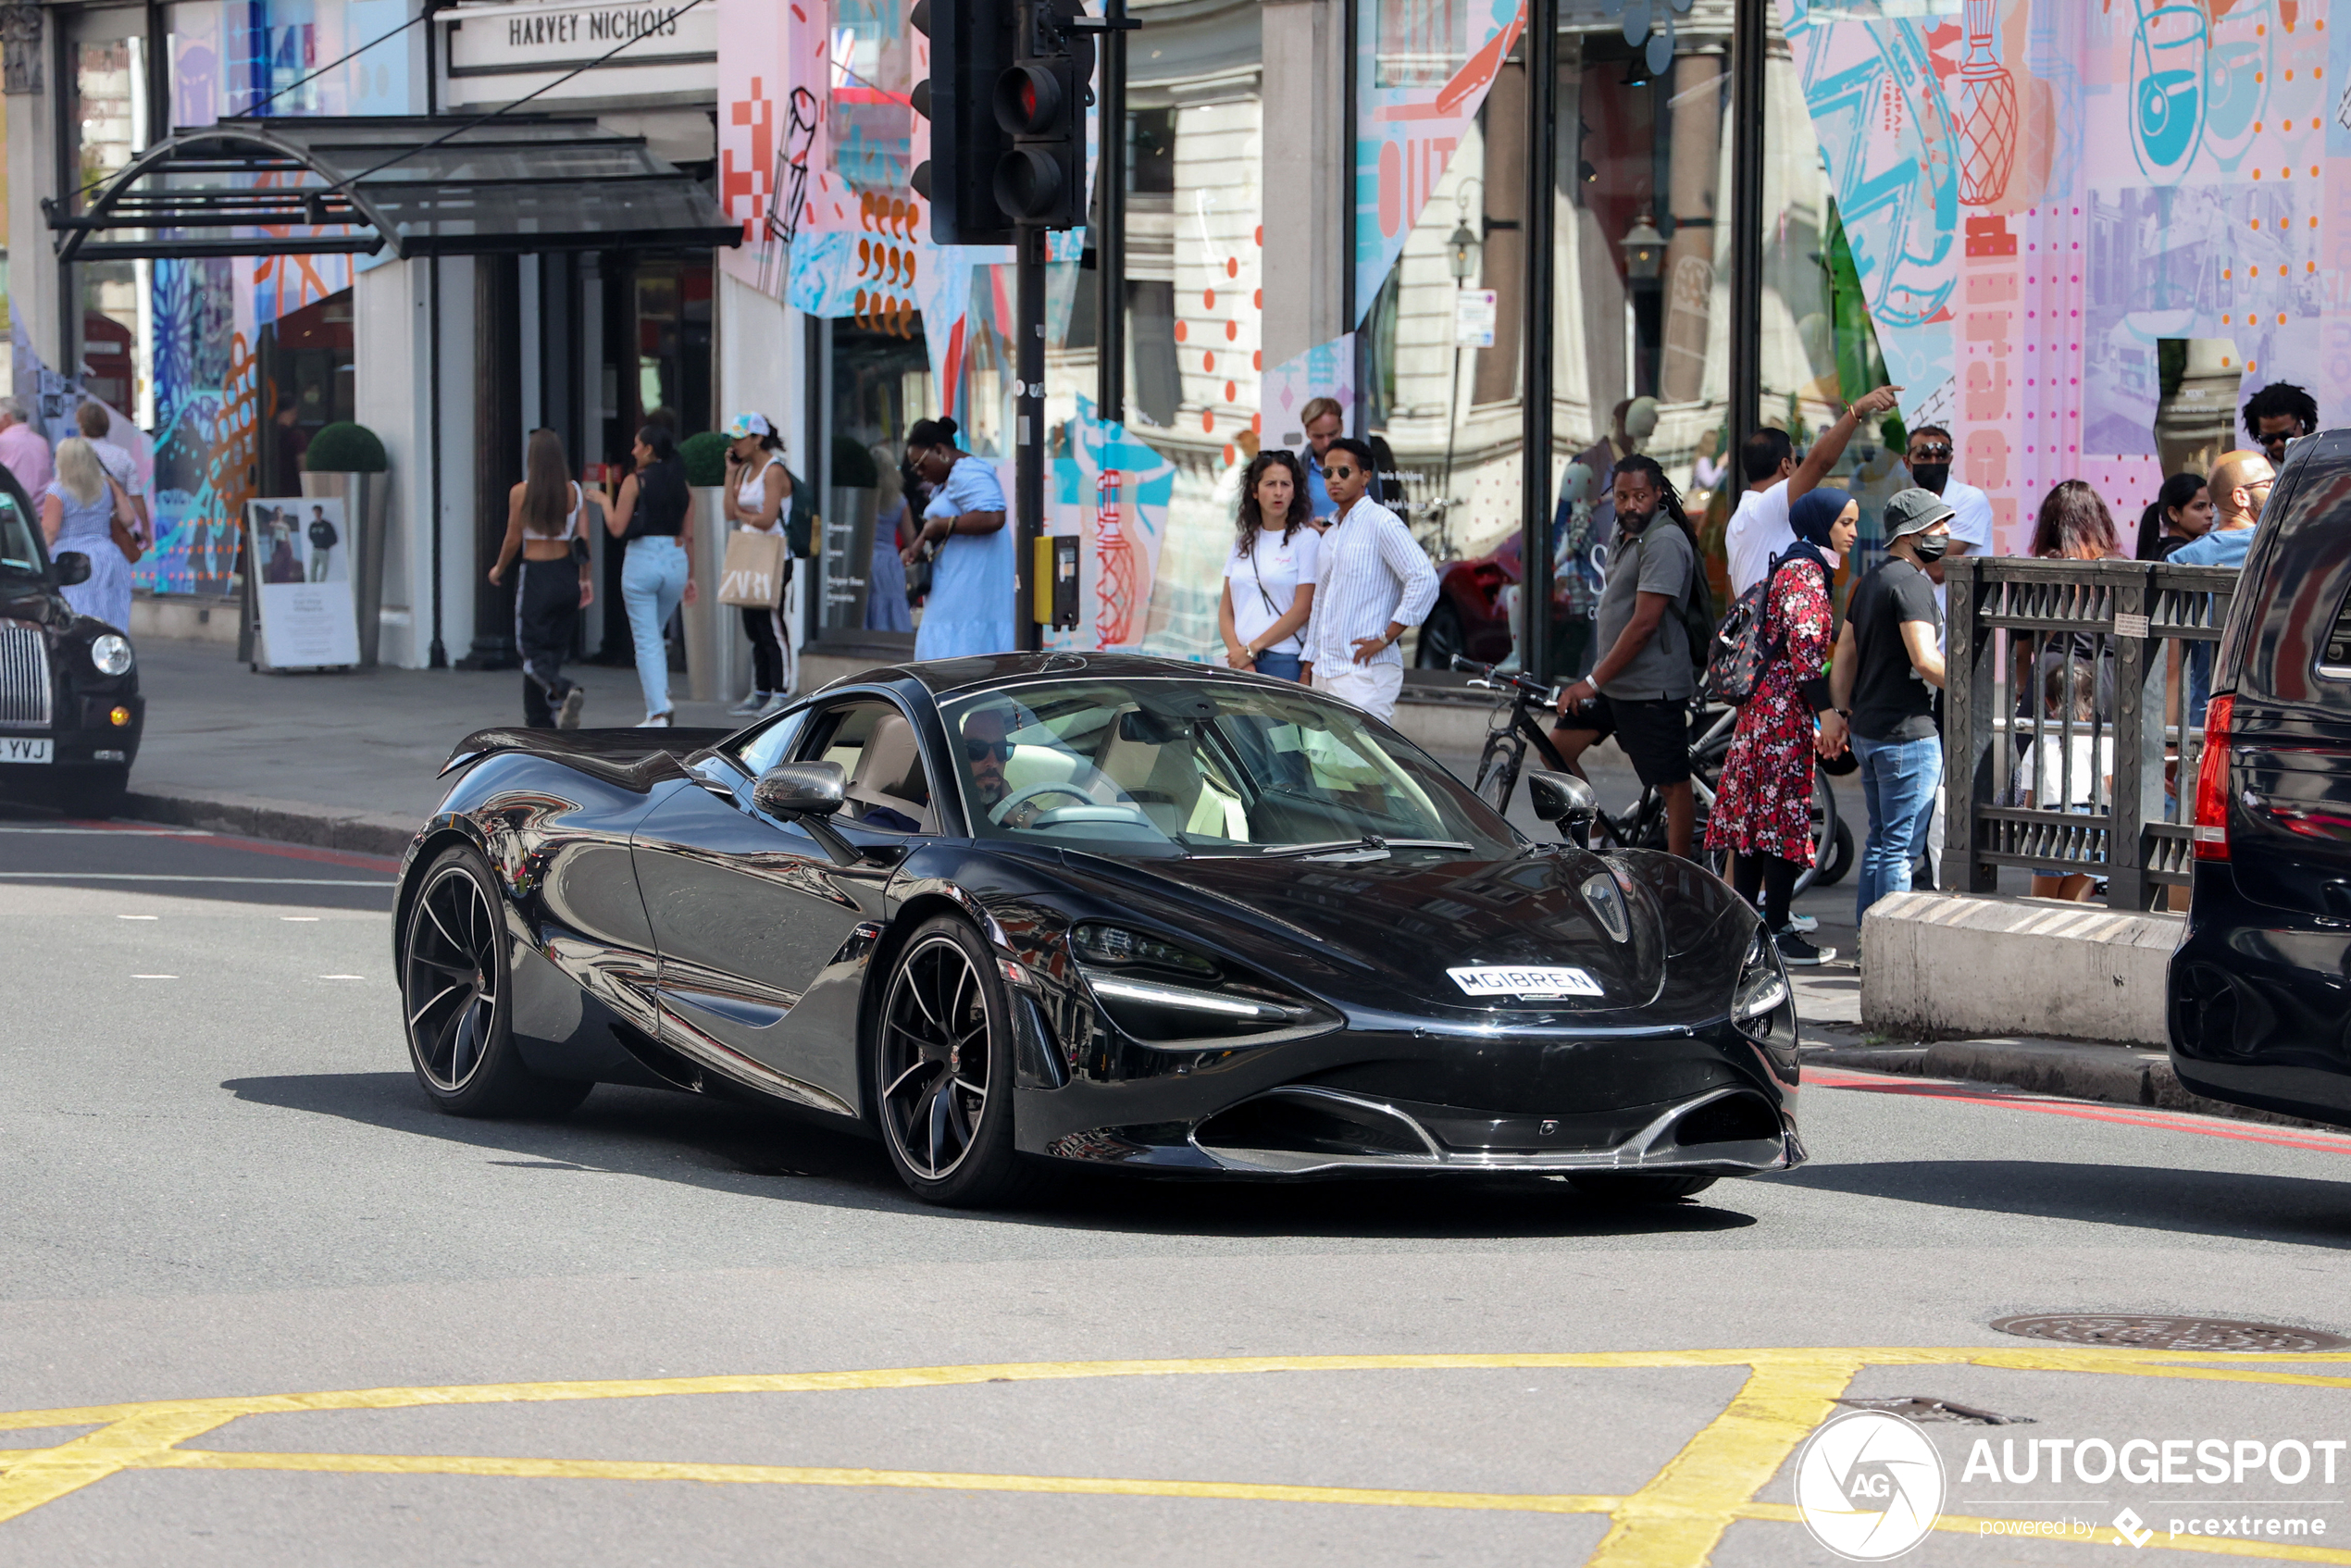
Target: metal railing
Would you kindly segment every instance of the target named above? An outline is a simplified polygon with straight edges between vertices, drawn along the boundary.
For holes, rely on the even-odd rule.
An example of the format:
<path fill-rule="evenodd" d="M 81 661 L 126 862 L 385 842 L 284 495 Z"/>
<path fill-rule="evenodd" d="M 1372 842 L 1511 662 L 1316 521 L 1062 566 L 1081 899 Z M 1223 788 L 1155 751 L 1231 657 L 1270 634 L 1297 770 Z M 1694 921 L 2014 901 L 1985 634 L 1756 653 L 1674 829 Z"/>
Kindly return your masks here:
<path fill-rule="evenodd" d="M 2159 888 L 2189 883 L 2194 787 L 2203 742 L 2201 698 L 2238 578 L 2236 570 L 2129 561 L 2082 562 L 2005 557 L 1964 557 L 1948 563 L 1944 741 L 1948 803 L 1945 883 L 1962 891 L 1995 892 L 1999 866 L 2018 866 L 2046 877 L 2104 877 L 2110 908 L 2148 909 Z"/>

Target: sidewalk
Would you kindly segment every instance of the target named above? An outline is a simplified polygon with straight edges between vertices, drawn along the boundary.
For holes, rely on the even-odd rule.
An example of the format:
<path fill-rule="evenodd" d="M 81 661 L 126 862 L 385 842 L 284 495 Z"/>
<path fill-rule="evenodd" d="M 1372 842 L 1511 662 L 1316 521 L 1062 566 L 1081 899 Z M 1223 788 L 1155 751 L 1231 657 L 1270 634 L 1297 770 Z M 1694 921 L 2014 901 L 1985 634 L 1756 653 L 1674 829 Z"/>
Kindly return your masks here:
<path fill-rule="evenodd" d="M 444 792 L 435 776 L 457 740 L 478 728 L 522 722 L 520 672 L 417 671 L 394 668 L 314 674 L 255 674 L 235 659 L 233 646 L 150 638 L 138 646 L 148 719 L 124 815 L 317 846 L 396 856 Z M 626 727 L 643 717 L 643 701 L 633 669 L 576 665 L 566 670 L 589 691 L 583 721 L 589 727 Z M 679 700 L 675 712 L 680 727 L 730 726 L 722 706 Z M 684 690 L 683 674 L 673 676 L 673 695 Z"/>

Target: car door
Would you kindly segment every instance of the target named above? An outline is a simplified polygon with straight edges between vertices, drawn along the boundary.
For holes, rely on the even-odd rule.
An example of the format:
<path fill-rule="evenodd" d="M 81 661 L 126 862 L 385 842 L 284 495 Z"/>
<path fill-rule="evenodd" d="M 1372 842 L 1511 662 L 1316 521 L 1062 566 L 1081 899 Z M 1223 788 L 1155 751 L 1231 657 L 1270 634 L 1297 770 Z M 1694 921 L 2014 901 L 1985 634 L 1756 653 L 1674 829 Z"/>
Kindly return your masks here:
<path fill-rule="evenodd" d="M 840 1007 L 842 970 L 855 971 L 885 916 L 888 883 L 910 847 L 935 829 L 928 778 L 908 716 L 892 701 L 868 696 L 817 705 L 788 716 L 730 753 L 704 753 L 688 763 L 697 787 L 678 790 L 648 815 L 631 847 L 659 956 L 663 1040 L 686 1055 L 749 1074 L 770 1089 L 827 1110 L 848 1113 L 857 1104 L 854 1005 Z M 838 762 L 848 777 L 850 803 L 830 824 L 832 834 L 762 814 L 751 802 L 756 774 L 779 761 Z"/>

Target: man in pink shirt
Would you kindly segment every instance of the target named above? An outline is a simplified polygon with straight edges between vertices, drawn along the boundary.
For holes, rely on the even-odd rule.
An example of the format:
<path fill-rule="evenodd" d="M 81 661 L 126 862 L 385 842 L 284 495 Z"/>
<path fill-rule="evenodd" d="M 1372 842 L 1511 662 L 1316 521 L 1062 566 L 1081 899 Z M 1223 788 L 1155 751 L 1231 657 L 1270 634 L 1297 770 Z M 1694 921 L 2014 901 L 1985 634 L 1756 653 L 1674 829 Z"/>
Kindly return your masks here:
<path fill-rule="evenodd" d="M 42 495 L 55 477 L 49 444 L 31 420 L 28 411 L 19 398 L 0 396 L 0 461 L 14 476 L 29 502 L 37 507 Z"/>

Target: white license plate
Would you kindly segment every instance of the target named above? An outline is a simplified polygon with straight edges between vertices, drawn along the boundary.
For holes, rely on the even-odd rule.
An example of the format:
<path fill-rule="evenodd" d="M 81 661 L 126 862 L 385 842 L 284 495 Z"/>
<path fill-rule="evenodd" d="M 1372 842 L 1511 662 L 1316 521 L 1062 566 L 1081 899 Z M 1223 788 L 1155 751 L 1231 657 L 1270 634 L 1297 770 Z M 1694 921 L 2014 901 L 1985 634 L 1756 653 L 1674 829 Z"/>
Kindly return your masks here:
<path fill-rule="evenodd" d="M 1464 993 L 1478 998 L 1515 997 L 1531 999 L 1604 995 L 1602 988 L 1587 972 L 1578 967 L 1533 965 L 1525 966 L 1477 965 L 1449 968 L 1448 973 Z"/>
<path fill-rule="evenodd" d="M 0 737 L 0 764 L 49 764 L 52 760 L 53 740 L 49 738 Z"/>

